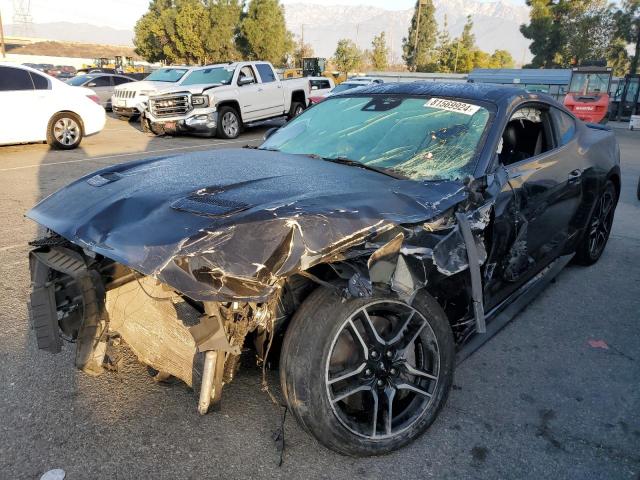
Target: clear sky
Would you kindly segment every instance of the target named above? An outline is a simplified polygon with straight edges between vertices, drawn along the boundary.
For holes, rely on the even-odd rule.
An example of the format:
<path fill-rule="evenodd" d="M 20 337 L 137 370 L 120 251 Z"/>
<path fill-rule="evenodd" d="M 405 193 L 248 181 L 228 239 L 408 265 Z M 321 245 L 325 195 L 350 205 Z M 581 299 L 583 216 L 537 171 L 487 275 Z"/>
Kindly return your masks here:
<path fill-rule="evenodd" d="M 119 29 L 131 29 L 138 18 L 147 10 L 148 0 L 31 0 L 31 13 L 34 23 L 41 23 L 67 21 L 77 23 L 88 23 L 101 26 L 108 26 Z M 415 4 L 415 0 L 281 0 L 285 4 L 295 3 L 316 4 L 369 5 L 392 10 L 400 10 L 409 8 Z M 12 23 L 13 11 L 13 0 L 0 0 L 0 12 L 2 16 L 3 23 L 8 24 Z M 512 3 L 523 4 L 525 0 L 505 0 Z M 25 4 L 30 2 L 24 0 Z"/>

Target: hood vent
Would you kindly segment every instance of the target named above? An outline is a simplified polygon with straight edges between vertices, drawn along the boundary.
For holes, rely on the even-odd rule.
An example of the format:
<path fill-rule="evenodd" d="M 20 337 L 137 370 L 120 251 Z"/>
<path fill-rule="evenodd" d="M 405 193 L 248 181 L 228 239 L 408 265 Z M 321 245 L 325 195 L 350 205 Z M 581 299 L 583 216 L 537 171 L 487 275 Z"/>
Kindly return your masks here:
<path fill-rule="evenodd" d="M 86 180 L 89 185 L 96 187 L 100 187 L 109 183 L 116 181 L 121 178 L 121 175 L 116 172 L 106 172 L 99 174 L 95 175 Z"/>
<path fill-rule="evenodd" d="M 227 199 L 221 198 L 218 192 L 205 193 L 199 192 L 180 199 L 171 204 L 171 207 L 179 211 L 183 211 L 205 216 L 220 217 L 232 215 L 248 209 L 251 205 Z"/>

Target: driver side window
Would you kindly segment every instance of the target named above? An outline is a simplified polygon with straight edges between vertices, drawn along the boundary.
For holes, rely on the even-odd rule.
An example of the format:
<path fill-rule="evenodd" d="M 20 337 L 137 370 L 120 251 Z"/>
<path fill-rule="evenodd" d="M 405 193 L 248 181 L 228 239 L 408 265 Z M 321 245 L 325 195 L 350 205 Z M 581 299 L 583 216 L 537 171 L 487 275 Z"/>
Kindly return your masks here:
<path fill-rule="evenodd" d="M 525 106 L 514 112 L 506 126 L 502 136 L 501 148 L 498 149 L 499 159 L 502 164 L 506 166 L 535 157 L 554 148 L 550 117 L 548 110 L 533 106 Z"/>
<path fill-rule="evenodd" d="M 256 78 L 253 70 L 252 67 L 247 65 L 247 66 L 242 67 L 239 74 L 239 81 L 243 81 L 250 80 L 253 82 L 251 83 L 256 83 Z"/>

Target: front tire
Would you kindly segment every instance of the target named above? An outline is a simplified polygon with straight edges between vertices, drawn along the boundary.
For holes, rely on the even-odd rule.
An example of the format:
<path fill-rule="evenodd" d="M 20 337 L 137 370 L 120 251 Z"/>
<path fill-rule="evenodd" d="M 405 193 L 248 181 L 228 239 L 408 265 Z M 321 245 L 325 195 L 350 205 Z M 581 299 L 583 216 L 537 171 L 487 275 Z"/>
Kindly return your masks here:
<path fill-rule="evenodd" d="M 588 266 L 594 264 L 598 261 L 605 249 L 611 231 L 617 199 L 617 192 L 615 187 L 611 180 L 608 180 L 603 189 L 596 203 L 588 224 L 587 229 L 577 248 L 575 260 L 577 264 Z"/>
<path fill-rule="evenodd" d="M 224 139 L 234 139 L 238 137 L 241 131 L 242 126 L 242 122 L 238 113 L 234 108 L 225 106 L 219 109 L 218 115 L 217 136 Z"/>
<path fill-rule="evenodd" d="M 435 419 L 446 400 L 452 384 L 455 359 L 453 335 L 447 318 L 438 303 L 425 292 L 420 292 L 411 306 L 388 294 L 364 298 L 342 299 L 334 290 L 319 288 L 305 300 L 294 316 L 285 336 L 281 356 L 281 383 L 288 405 L 301 425 L 327 447 L 340 453 L 355 456 L 366 456 L 386 454 L 407 444 L 425 431 Z"/>
<path fill-rule="evenodd" d="M 47 128 L 47 142 L 52 149 L 67 150 L 77 148 L 81 142 L 84 134 L 81 120 L 76 114 L 69 112 L 61 112 L 54 115 L 49 121 Z"/>

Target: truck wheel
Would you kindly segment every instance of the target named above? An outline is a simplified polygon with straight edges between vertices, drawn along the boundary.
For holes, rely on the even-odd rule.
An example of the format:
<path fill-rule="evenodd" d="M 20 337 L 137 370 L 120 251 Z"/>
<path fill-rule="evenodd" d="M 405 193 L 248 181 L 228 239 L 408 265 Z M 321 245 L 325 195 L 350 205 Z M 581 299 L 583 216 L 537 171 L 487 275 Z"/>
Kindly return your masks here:
<path fill-rule="evenodd" d="M 69 150 L 78 147 L 82 141 L 83 133 L 82 123 L 80 119 L 76 114 L 69 112 L 61 112 L 52 116 L 47 127 L 47 142 L 51 148 L 63 150 Z"/>
<path fill-rule="evenodd" d="M 218 113 L 218 120 L 217 133 L 218 137 L 226 139 L 234 139 L 239 136 L 241 129 L 242 123 L 236 110 L 231 107 L 223 106 Z"/>
<path fill-rule="evenodd" d="M 289 120 L 296 117 L 302 113 L 305 109 L 304 104 L 300 102 L 293 102 L 291 105 L 289 113 L 287 116 Z"/>
<path fill-rule="evenodd" d="M 390 295 L 375 295 L 370 298 L 353 298 L 345 300 L 332 289 L 318 288 L 303 303 L 294 316 L 284 338 L 280 364 L 281 384 L 289 407 L 301 425 L 327 447 L 343 454 L 358 456 L 380 455 L 402 447 L 424 432 L 435 419 L 446 400 L 452 384 L 455 358 L 453 337 L 448 320 L 437 301 L 422 291 L 410 305 Z"/>

